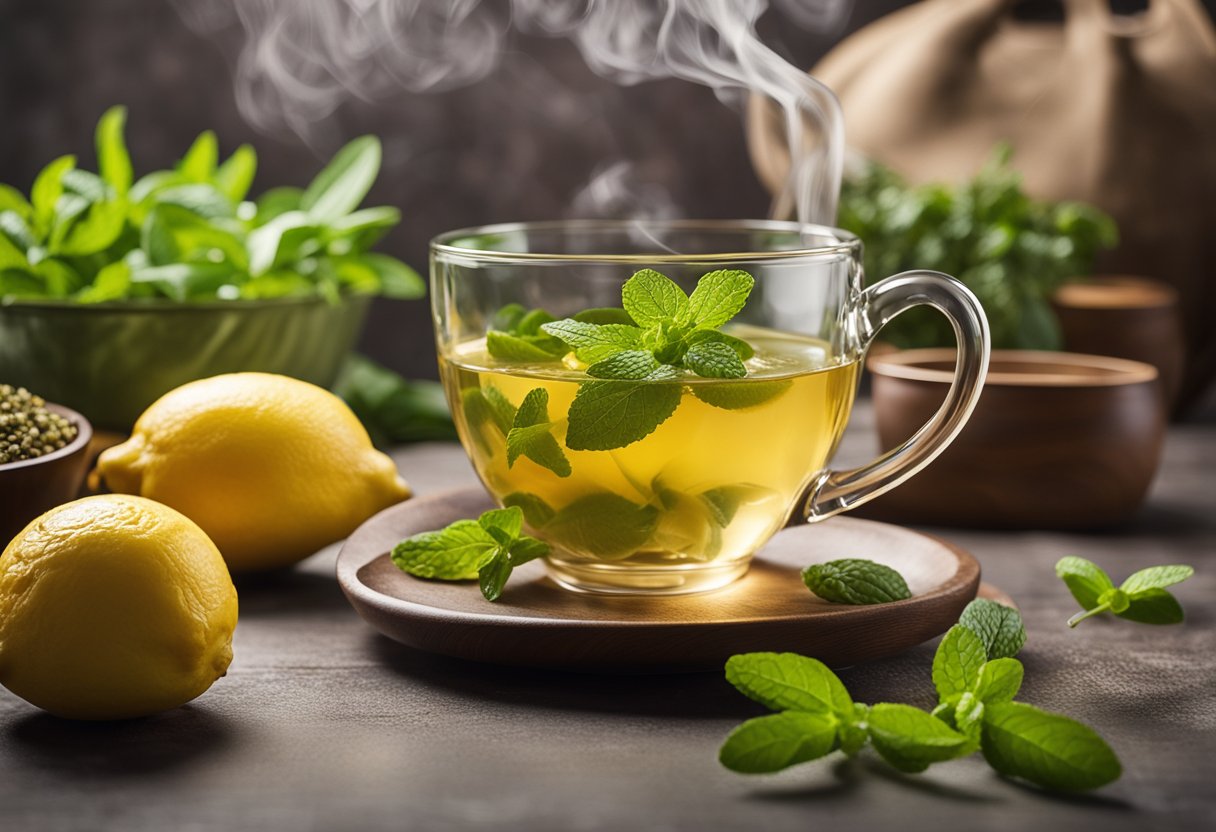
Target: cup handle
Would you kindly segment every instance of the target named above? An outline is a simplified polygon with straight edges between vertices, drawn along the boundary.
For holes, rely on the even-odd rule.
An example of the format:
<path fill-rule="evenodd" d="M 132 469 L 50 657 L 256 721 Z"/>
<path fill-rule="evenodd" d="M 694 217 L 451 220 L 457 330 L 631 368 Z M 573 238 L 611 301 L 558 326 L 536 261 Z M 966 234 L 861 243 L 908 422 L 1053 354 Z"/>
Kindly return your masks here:
<path fill-rule="evenodd" d="M 950 320 L 956 337 L 958 353 L 953 380 L 943 404 L 931 419 L 904 443 L 864 466 L 847 470 L 825 470 L 811 486 L 803 513 L 807 522 L 817 522 L 871 500 L 915 475 L 941 453 L 961 430 L 973 410 L 982 389 L 990 358 L 990 337 L 988 323 L 978 299 L 963 283 L 942 273 L 930 271 L 908 271 L 880 281 L 863 292 L 853 315 L 861 349 L 867 350 L 880 329 L 899 314 L 922 304 L 939 310 Z"/>

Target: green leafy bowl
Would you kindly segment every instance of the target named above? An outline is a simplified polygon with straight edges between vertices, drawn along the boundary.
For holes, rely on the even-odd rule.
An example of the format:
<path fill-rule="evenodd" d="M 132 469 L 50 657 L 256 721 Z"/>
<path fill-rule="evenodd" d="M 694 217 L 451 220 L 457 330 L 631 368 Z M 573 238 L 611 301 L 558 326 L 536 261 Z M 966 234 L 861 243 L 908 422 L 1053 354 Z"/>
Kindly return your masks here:
<path fill-rule="evenodd" d="M 61 301 L 11 300 L 0 305 L 0 380 L 33 390 L 50 400 L 77 410 L 99 428 L 127 432 L 145 408 L 167 391 L 190 381 L 228 372 L 257 371 L 288 375 L 328 388 L 333 384 L 359 333 L 371 296 L 352 293 L 335 301 L 314 297 L 181 303 L 167 300 L 147 300 L 89 304 Z"/>

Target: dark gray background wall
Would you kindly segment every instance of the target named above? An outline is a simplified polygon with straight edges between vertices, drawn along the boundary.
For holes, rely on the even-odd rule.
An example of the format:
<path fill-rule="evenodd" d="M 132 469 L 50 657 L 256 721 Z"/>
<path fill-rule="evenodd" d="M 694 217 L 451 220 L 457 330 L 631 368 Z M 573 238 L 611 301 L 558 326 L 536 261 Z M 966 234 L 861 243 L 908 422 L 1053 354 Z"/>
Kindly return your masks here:
<path fill-rule="evenodd" d="M 169 0 L 0 0 L 0 180 L 27 189 L 40 166 L 61 153 L 76 152 L 88 158 L 94 121 L 109 104 L 129 106 L 128 139 L 139 172 L 171 164 L 201 129 L 215 129 L 226 153 L 244 141 L 255 144 L 261 159 L 255 190 L 282 184 L 303 184 L 343 140 L 365 132 L 380 134 L 385 144 L 385 169 L 368 202 L 400 206 L 406 219 L 383 246 L 423 271 L 428 238 L 450 228 L 499 221 L 555 218 L 584 212 L 571 209 L 572 199 L 599 168 L 621 160 L 633 163 L 639 180 L 661 184 L 684 215 L 711 217 L 764 216 L 769 200 L 751 173 L 738 115 L 718 102 L 709 90 L 674 80 L 623 88 L 594 76 L 568 41 L 516 36 L 499 70 L 475 86 L 435 95 L 401 95 L 373 104 L 354 101 L 337 112 L 315 150 L 290 133 L 260 134 L 243 121 L 235 104 L 231 69 L 237 44 L 231 37 L 206 38 L 188 29 Z M 377 301 L 363 339 L 362 350 L 409 376 L 434 376 L 434 355 L 426 302 Z M 760 22 L 764 40 L 799 66 L 811 66 L 838 38 L 904 3 L 899 0 L 858 0 L 845 26 L 832 36 L 801 31 L 772 12 Z M 1116 7 L 1136 7 L 1136 0 L 1127 0 Z"/>

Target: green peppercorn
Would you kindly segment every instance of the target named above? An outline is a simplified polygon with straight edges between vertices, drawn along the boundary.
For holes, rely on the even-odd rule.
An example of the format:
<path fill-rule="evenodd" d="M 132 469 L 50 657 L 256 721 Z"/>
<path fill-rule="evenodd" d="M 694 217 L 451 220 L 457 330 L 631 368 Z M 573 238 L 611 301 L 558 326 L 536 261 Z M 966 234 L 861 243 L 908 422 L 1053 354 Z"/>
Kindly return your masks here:
<path fill-rule="evenodd" d="M 6 384 L 0 384 L 0 464 L 41 457 L 64 447 L 77 437 L 77 428 L 65 418 L 47 409 L 45 401 L 24 388 L 16 388 Z"/>

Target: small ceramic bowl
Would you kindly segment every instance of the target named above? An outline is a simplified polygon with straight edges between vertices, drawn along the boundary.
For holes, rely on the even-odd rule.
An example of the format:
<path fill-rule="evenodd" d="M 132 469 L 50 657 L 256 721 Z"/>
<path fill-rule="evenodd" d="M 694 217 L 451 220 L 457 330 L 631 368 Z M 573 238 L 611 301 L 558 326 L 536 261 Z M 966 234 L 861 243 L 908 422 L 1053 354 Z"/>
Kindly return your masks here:
<path fill-rule="evenodd" d="M 985 387 L 976 408 L 960 435 L 932 464 L 909 481 L 873 502 L 867 515 L 897 522 L 971 527 L 1060 529 L 1105 527 L 1127 520 L 1143 502 L 1159 463 L 1167 415 L 1156 368 L 1148 364 L 1110 357 L 1068 353 L 994 350 Z M 955 360 L 953 349 L 920 349 L 872 356 L 866 361 L 873 377 L 873 397 L 879 435 L 883 448 L 893 448 L 913 434 L 938 408 L 952 379 Z"/>
<path fill-rule="evenodd" d="M 32 520 L 51 508 L 76 498 L 82 486 L 89 461 L 88 449 L 93 433 L 90 423 L 77 412 L 55 404 L 48 404 L 47 408 L 69 420 L 77 429 L 77 437 L 66 446 L 42 457 L 0 464 L 0 551 Z"/>

